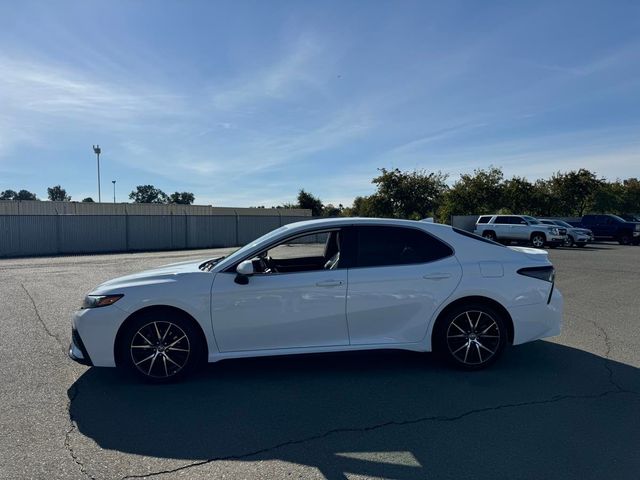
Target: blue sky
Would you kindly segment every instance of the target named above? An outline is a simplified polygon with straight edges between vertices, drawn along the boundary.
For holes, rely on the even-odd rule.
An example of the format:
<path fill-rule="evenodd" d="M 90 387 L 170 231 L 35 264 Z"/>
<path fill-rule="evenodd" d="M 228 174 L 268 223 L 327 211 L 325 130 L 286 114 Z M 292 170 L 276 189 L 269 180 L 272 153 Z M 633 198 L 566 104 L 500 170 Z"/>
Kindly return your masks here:
<path fill-rule="evenodd" d="M 100 143 L 103 200 L 111 200 L 111 180 L 117 180 L 118 199 L 123 201 L 135 185 L 150 183 L 166 191 L 194 191 L 197 203 L 224 206 L 272 205 L 293 200 L 302 187 L 328 202 L 350 204 L 354 196 L 372 193 L 377 167 L 442 170 L 455 180 L 459 174 L 492 164 L 503 167 L 506 174 L 545 178 L 556 171 L 585 167 L 609 178 L 640 176 L 640 2 L 634 1 L 459 1 L 327 1 L 323 2 L 235 1 L 4 1 L 0 1 L 0 190 L 26 188 L 46 199 L 46 187 L 61 183 L 76 200 L 97 195 L 95 159 L 91 144 Z"/>

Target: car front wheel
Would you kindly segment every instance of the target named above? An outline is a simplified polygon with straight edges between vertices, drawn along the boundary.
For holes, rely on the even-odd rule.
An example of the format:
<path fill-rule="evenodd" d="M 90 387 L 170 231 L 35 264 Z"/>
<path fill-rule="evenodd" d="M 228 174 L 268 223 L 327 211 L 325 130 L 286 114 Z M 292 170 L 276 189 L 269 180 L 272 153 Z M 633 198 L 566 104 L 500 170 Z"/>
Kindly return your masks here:
<path fill-rule="evenodd" d="M 574 240 L 572 236 L 571 235 L 567 235 L 564 242 L 564 246 L 566 247 L 570 247 L 574 245 Z"/>
<path fill-rule="evenodd" d="M 126 327 L 118 346 L 120 360 L 119 364 L 139 378 L 150 383 L 166 383 L 179 380 L 183 378 L 202 362 L 202 342 L 197 330 L 189 320 L 184 316 L 172 311 L 155 310 L 143 313 L 132 320 Z"/>
<path fill-rule="evenodd" d="M 619 239 L 619 244 L 624 245 L 628 245 L 631 243 L 631 239 L 630 235 L 626 234 L 623 234 Z"/>
<path fill-rule="evenodd" d="M 545 243 L 545 239 L 544 235 L 540 234 L 533 234 L 531 237 L 531 244 L 536 248 L 543 248 Z"/>
<path fill-rule="evenodd" d="M 454 309 L 440 320 L 434 333 L 434 348 L 438 354 L 450 363 L 458 367 L 469 370 L 475 370 L 484 368 L 495 362 L 503 351 L 507 341 L 507 332 L 504 321 L 500 315 L 490 307 L 480 304 L 481 305 L 465 305 Z"/>

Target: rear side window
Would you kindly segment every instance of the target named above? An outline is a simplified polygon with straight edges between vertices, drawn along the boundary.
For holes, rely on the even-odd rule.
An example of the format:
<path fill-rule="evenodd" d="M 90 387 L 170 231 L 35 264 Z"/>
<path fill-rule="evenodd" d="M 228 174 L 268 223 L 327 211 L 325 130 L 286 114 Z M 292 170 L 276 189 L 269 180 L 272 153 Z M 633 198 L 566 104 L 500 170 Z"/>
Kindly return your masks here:
<path fill-rule="evenodd" d="M 485 224 L 490 222 L 491 216 L 480 216 L 477 221 L 478 224 Z"/>
<path fill-rule="evenodd" d="M 453 250 L 446 244 L 423 231 L 412 228 L 376 226 L 363 226 L 357 228 L 357 249 L 355 267 L 370 267 L 426 263 L 444 258 L 453 254 Z"/>

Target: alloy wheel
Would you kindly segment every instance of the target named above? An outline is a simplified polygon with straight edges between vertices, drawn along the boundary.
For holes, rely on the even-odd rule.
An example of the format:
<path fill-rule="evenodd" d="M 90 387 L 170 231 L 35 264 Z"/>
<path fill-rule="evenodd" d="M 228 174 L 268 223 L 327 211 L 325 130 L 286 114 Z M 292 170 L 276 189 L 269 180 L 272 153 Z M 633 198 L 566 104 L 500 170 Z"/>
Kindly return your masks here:
<path fill-rule="evenodd" d="M 450 353 L 457 361 L 465 365 L 476 366 L 487 362 L 499 351 L 501 333 L 497 322 L 486 312 L 470 310 L 457 315 L 450 323 L 446 334 L 447 345 Z"/>
<path fill-rule="evenodd" d="M 572 246 L 574 242 L 572 237 L 571 235 L 567 235 L 565 240 L 564 242 L 564 246 L 566 247 L 570 247 Z"/>
<path fill-rule="evenodd" d="M 152 378 L 161 379 L 171 377 L 183 369 L 188 363 L 191 347 L 188 337 L 184 330 L 174 323 L 166 321 L 155 321 L 146 324 L 137 330 L 132 339 L 130 346 L 130 352 L 133 365 L 144 375 Z"/>
<path fill-rule="evenodd" d="M 533 246 L 537 248 L 542 248 L 544 245 L 544 238 L 540 235 L 534 235 L 531 240 Z"/>

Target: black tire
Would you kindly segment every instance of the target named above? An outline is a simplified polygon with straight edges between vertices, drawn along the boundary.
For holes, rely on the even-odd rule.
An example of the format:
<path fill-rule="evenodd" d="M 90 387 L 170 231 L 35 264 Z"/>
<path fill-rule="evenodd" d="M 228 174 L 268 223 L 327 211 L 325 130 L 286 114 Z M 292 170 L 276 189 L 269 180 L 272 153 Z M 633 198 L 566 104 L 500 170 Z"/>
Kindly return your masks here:
<path fill-rule="evenodd" d="M 619 241 L 618 239 L 620 245 L 630 245 L 632 240 L 630 235 L 628 234 L 623 234 L 619 237 Z"/>
<path fill-rule="evenodd" d="M 564 243 L 564 246 L 567 247 L 571 247 L 575 245 L 575 243 L 573 238 L 571 235 L 567 235 L 567 237 Z"/>
<path fill-rule="evenodd" d="M 186 315 L 172 309 L 153 309 L 139 313 L 126 324 L 125 329 L 119 337 L 119 343 L 116 347 L 119 366 L 129 373 L 146 382 L 159 384 L 178 381 L 183 379 L 198 367 L 204 363 L 206 351 L 202 335 L 192 319 Z"/>
<path fill-rule="evenodd" d="M 497 237 L 495 233 L 492 231 L 485 231 L 482 236 L 487 239 L 494 241 L 497 241 Z"/>
<path fill-rule="evenodd" d="M 531 236 L 530 240 L 532 245 L 536 248 L 543 248 L 546 241 L 544 234 L 540 233 L 533 233 Z"/>
<path fill-rule="evenodd" d="M 433 337 L 434 352 L 441 358 L 456 367 L 466 370 L 479 370 L 487 367 L 494 363 L 503 352 L 507 342 L 508 332 L 506 326 L 506 321 L 499 312 L 488 306 L 481 303 L 469 303 L 457 306 L 446 313 L 443 317 L 439 318 L 434 330 Z"/>

